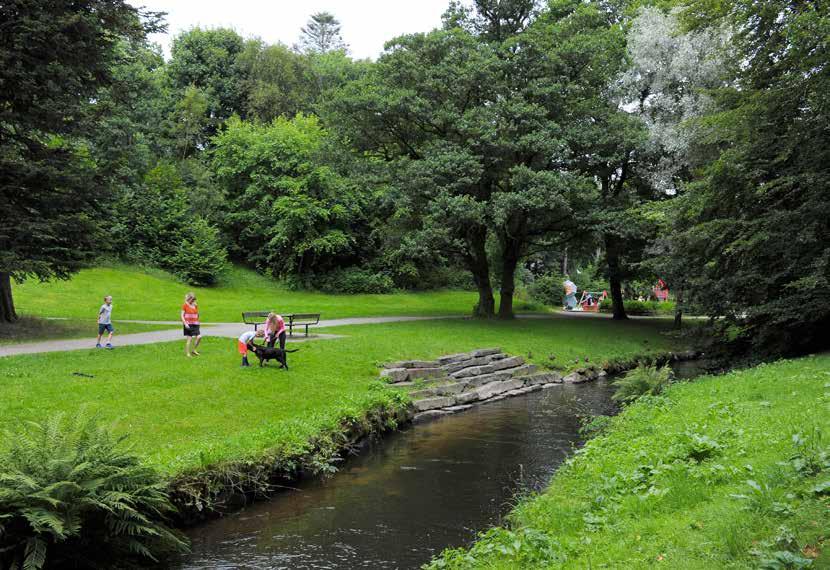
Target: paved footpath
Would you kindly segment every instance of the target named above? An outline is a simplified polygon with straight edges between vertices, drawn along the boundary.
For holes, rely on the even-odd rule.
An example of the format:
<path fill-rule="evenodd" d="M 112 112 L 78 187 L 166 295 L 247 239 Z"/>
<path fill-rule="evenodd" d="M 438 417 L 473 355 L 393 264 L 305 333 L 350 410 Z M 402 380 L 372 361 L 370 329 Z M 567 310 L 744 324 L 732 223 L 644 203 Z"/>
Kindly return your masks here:
<path fill-rule="evenodd" d="M 0 357 L 27 354 L 90 349 L 94 348 L 95 336 L 84 339 L 44 341 L 30 343 L 0 346 Z M 116 334 L 114 338 L 116 347 L 148 344 L 173 341 L 184 339 L 180 321 L 163 321 L 125 320 L 119 322 L 127 322 L 164 325 L 171 325 L 172 329 L 121 335 Z M 324 320 L 319 323 L 319 327 L 339 327 L 357 325 L 455 318 L 462 318 L 453 316 L 420 317 L 406 316 L 391 316 L 387 317 L 364 317 Z M 201 328 L 202 336 L 238 338 L 245 330 L 250 330 L 250 326 L 242 323 L 204 323 Z M 295 336 L 290 338 L 291 342 L 300 342 L 340 338 L 342 335 L 322 334 L 315 334 L 311 337 Z"/>

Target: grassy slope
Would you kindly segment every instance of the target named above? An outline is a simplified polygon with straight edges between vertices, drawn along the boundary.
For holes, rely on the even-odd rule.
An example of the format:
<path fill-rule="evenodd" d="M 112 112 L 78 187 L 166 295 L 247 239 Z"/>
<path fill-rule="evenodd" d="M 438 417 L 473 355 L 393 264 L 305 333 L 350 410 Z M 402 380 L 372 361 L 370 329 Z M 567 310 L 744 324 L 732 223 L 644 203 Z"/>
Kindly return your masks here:
<path fill-rule="evenodd" d="M 0 346 L 21 343 L 50 340 L 88 338 L 94 340 L 97 334 L 97 327 L 95 315 L 91 319 L 51 320 L 28 317 L 23 317 L 13 324 L 0 323 Z M 113 321 L 115 332 L 114 342 L 117 343 L 118 335 L 162 330 L 172 328 L 168 325 L 159 325 Z"/>
<path fill-rule="evenodd" d="M 182 342 L 120 348 L 115 351 L 81 351 L 0 358 L 0 430 L 26 420 L 42 420 L 51 413 L 76 410 L 83 405 L 110 421 L 117 421 L 117 431 L 130 433 L 135 448 L 168 473 L 220 460 L 253 455 L 278 442 L 283 446 L 299 445 L 346 414 L 360 412 L 392 393 L 378 383 L 376 363 L 396 359 L 435 356 L 478 347 L 500 345 L 509 352 L 543 358 L 555 352 L 558 362 L 588 356 L 593 361 L 651 350 L 667 350 L 671 341 L 658 333 L 668 324 L 660 321 L 619 323 L 603 319 L 557 318 L 496 323 L 462 320 L 403 323 L 330 329 L 349 337 L 297 345 L 301 351 L 290 355 L 291 370 L 240 368 L 234 339 L 206 339 L 201 357 L 191 360 L 184 359 Z M 73 376 L 73 372 L 92 374 L 94 378 Z"/>
<path fill-rule="evenodd" d="M 114 296 L 114 319 L 177 320 L 185 292 L 192 290 L 197 293 L 203 320 L 217 322 L 239 322 L 242 311 L 277 310 L 283 313 L 300 312 L 321 312 L 325 318 L 364 316 L 469 314 L 476 299 L 475 293 L 460 291 L 437 291 L 380 295 L 338 295 L 286 290 L 274 281 L 249 270 L 237 267 L 231 269 L 218 285 L 208 288 L 193 288 L 160 271 L 146 271 L 125 266 L 83 270 L 68 281 L 39 282 L 29 281 L 14 285 L 14 296 L 19 313 L 33 316 L 85 318 L 95 315 L 104 295 Z"/>
<path fill-rule="evenodd" d="M 773 555 L 815 558 L 811 568 L 830 568 L 830 490 L 822 496 L 812 490 L 822 482 L 830 488 L 830 457 L 819 460 L 820 450 L 830 455 L 830 353 L 818 356 L 768 365 L 672 387 L 665 397 L 633 405 L 612 421 L 610 432 L 589 442 L 568 466 L 560 470 L 545 493 L 521 502 L 511 516 L 513 530 L 493 529 L 469 550 L 448 551 L 435 567 L 527 568 L 535 567 L 596 568 L 797 568 L 804 566 L 769 563 Z M 825 463 L 824 471 L 810 474 L 810 464 Z"/>

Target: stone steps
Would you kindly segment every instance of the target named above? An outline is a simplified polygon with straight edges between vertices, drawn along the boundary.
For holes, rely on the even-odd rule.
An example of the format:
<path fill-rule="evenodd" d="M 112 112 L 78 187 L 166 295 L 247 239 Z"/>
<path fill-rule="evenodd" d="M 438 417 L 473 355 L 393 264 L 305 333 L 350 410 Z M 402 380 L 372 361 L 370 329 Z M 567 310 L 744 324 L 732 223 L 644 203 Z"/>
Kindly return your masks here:
<path fill-rule="evenodd" d="M 535 365 L 525 363 L 523 359 L 505 354 L 498 348 L 490 348 L 463 353 L 443 356 L 433 361 L 403 361 L 387 365 L 381 372 L 381 376 L 394 385 L 407 389 L 420 388 L 409 394 L 413 401 L 414 421 L 420 422 L 469 409 L 475 405 L 497 401 L 535 391 L 553 388 L 564 383 L 581 383 L 595 380 L 631 368 L 624 363 L 605 363 L 601 368 L 594 365 L 576 369 L 564 376 L 554 371 L 538 371 Z M 670 353 L 662 360 L 686 360 L 698 357 L 702 353 L 690 352 L 676 354 Z"/>
<path fill-rule="evenodd" d="M 416 413 L 414 420 L 421 421 L 468 409 L 475 404 L 491 402 L 551 387 L 564 381 L 561 375 L 555 372 L 538 372 L 535 365 L 527 364 L 521 356 L 512 356 L 502 352 L 500 348 L 485 348 L 469 352 L 443 356 L 433 361 L 419 360 L 407 360 L 387 364 L 381 372 L 381 377 L 394 385 L 410 387 L 414 385 L 421 388 L 410 393 Z M 579 379 L 573 378 L 567 381 L 580 381 L 584 374 Z"/>

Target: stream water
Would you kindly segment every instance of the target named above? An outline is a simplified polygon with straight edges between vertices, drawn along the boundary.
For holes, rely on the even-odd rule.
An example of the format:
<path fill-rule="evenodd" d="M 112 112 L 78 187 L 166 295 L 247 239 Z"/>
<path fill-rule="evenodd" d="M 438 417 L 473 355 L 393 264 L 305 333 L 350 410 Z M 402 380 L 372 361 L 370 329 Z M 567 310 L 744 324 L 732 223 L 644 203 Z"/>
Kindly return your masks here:
<path fill-rule="evenodd" d="M 337 474 L 327 479 L 305 481 L 265 502 L 254 504 L 239 512 L 190 530 L 194 552 L 183 562 L 183 569 L 417 568 L 445 548 L 469 544 L 477 533 L 499 523 L 520 492 L 542 489 L 556 469 L 580 442 L 578 414 L 587 413 L 610 413 L 614 407 L 610 399 L 611 387 L 606 381 L 577 385 L 558 385 L 553 388 L 476 407 L 390 435 L 344 463 Z"/>

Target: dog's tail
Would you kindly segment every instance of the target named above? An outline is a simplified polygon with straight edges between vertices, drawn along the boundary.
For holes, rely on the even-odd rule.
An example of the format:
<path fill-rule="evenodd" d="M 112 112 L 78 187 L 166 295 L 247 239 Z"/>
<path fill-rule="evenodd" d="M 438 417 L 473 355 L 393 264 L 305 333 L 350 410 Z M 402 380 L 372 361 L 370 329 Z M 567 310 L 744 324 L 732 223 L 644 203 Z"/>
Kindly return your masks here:
<path fill-rule="evenodd" d="M 294 349 L 292 350 L 286 350 L 283 352 L 290 353 L 291 353 L 299 351 L 299 349 Z"/>

